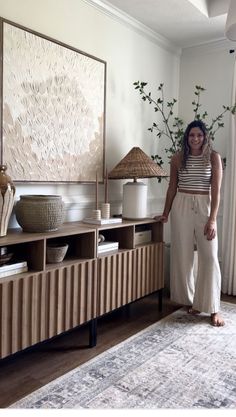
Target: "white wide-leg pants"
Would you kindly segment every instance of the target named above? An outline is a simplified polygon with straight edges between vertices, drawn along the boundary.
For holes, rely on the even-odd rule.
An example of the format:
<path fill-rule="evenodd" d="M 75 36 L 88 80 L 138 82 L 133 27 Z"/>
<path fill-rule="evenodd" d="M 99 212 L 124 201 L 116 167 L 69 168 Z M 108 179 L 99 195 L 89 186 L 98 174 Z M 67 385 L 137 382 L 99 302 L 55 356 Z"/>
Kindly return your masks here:
<path fill-rule="evenodd" d="M 208 219 L 210 212 L 210 195 L 200 195 L 177 192 L 172 205 L 171 214 L 171 253 L 170 276 L 170 285 L 171 299 L 179 304 L 193 306 L 194 309 L 207 313 L 214 313 L 219 311 L 220 307 L 221 275 L 218 258 L 218 241 L 217 236 L 209 242 L 204 234 L 204 227 Z M 198 268 L 197 275 L 194 280 L 193 270 L 194 256 L 194 244 L 197 244 L 198 258 Z"/>

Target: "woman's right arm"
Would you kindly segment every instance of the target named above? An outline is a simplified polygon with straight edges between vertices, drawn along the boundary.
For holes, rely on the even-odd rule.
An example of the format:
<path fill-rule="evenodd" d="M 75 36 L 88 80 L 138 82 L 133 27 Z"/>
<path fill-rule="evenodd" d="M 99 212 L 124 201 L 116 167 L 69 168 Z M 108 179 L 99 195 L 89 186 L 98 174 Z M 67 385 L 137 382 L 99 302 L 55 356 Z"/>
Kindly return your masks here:
<path fill-rule="evenodd" d="M 166 195 L 165 205 L 164 207 L 163 214 L 160 216 L 155 217 L 160 221 L 161 221 L 165 223 L 168 221 L 168 217 L 172 206 L 173 201 L 177 191 L 178 181 L 178 167 L 180 163 L 180 154 L 176 154 L 172 157 L 170 165 L 170 177 L 169 186 Z"/>

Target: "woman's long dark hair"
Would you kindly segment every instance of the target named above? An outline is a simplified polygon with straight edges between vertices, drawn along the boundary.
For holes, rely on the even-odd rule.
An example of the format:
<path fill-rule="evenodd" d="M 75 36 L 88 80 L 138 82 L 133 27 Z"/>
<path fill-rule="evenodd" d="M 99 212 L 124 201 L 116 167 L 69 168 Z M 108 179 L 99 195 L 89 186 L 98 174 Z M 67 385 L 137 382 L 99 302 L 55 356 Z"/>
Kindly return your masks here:
<path fill-rule="evenodd" d="M 206 126 L 204 122 L 200 120 L 195 120 L 188 124 L 188 125 L 184 133 L 182 147 L 182 155 L 183 153 L 182 162 L 182 168 L 186 168 L 186 164 L 189 156 L 190 154 L 190 148 L 188 142 L 188 140 L 189 134 L 192 128 L 199 128 L 202 132 L 204 136 L 204 139 L 202 147 L 202 154 L 205 162 L 207 165 L 210 161 L 210 156 L 212 149 L 211 145 L 210 140 Z"/>

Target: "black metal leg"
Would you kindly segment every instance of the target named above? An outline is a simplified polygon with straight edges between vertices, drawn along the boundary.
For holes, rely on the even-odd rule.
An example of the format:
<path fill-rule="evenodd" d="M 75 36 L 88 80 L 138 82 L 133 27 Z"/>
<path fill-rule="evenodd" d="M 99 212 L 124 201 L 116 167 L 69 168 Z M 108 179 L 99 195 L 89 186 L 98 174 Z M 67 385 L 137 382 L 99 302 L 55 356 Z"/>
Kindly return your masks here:
<path fill-rule="evenodd" d="M 89 347 L 93 347 L 96 346 L 97 342 L 97 319 L 91 319 L 89 323 Z"/>
<path fill-rule="evenodd" d="M 130 309 L 131 305 L 129 304 L 128 304 L 124 306 L 125 315 L 128 320 L 130 317 Z"/>
<path fill-rule="evenodd" d="M 162 311 L 162 294 L 163 290 L 161 288 L 158 292 L 158 296 L 159 306 L 159 311 Z"/>

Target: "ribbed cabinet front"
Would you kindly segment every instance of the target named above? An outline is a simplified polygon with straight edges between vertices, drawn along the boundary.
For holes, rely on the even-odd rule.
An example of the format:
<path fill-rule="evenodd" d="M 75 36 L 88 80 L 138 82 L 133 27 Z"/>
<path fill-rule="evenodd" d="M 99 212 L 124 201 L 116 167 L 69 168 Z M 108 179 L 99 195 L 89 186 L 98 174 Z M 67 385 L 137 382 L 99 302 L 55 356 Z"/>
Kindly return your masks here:
<path fill-rule="evenodd" d="M 163 270 L 163 243 L 160 242 L 138 247 L 137 249 L 123 251 L 103 257 L 98 259 L 98 303 L 97 312 L 99 316 L 118 308 L 151 293 L 163 288 L 164 283 Z"/>
<path fill-rule="evenodd" d="M 2 358 L 30 346 L 75 327 L 92 319 L 97 316 L 97 260 L 94 259 L 61 268 L 53 269 L 43 273 L 31 274 L 22 278 L 3 282 L 0 282 L 0 357 Z"/>

